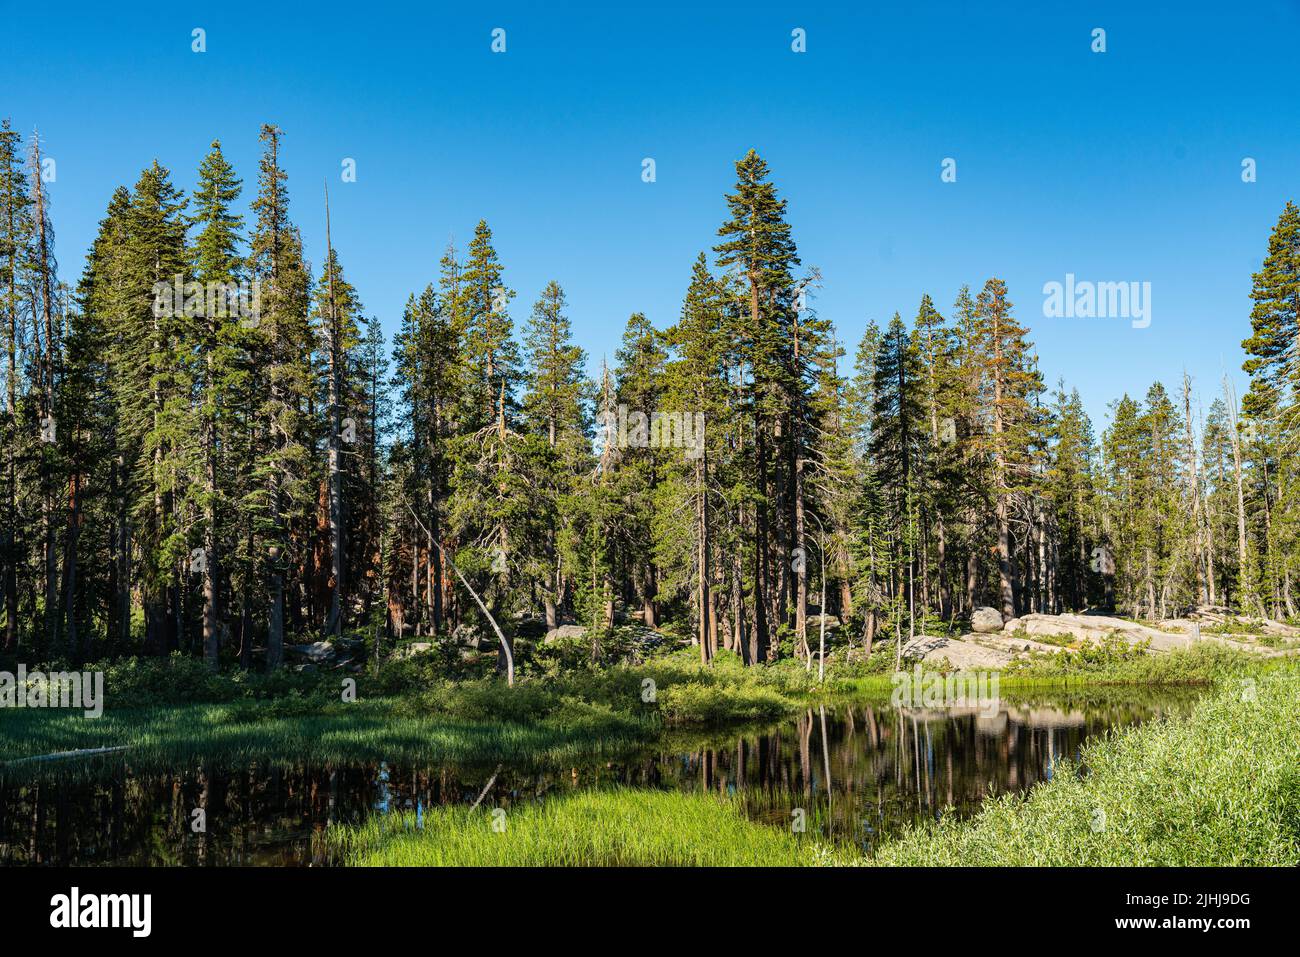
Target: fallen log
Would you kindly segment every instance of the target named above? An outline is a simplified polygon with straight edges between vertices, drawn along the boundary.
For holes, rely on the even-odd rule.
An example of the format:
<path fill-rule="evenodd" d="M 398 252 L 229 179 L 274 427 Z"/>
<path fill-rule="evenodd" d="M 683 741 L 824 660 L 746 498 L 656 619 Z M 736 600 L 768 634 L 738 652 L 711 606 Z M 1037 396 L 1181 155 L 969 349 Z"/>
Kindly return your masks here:
<path fill-rule="evenodd" d="M 67 751 L 16 759 L 5 762 L 0 762 L 0 766 L 6 767 L 25 763 L 94 756 L 122 752 L 130 749 L 131 745 L 125 745 Z"/>

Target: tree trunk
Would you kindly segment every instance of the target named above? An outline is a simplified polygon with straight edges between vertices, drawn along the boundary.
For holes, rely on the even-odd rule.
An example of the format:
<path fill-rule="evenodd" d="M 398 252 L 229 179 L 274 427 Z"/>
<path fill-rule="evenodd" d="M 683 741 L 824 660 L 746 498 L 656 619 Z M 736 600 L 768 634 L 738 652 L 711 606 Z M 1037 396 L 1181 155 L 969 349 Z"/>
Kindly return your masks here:
<path fill-rule="evenodd" d="M 707 471 L 705 456 L 701 455 L 695 464 L 696 501 L 697 579 L 700 651 L 702 664 L 708 664 L 716 647 L 716 636 L 712 630 L 712 601 L 710 592 L 711 574 L 709 563 L 710 549 L 708 527 L 706 475 Z"/>
<path fill-rule="evenodd" d="M 335 266 L 330 235 L 328 193 L 326 189 L 326 211 L 328 290 L 330 318 L 328 336 L 328 377 L 329 433 L 328 456 L 329 482 L 329 526 L 333 583 L 330 609 L 326 633 L 334 637 L 340 637 L 344 626 L 344 535 L 342 509 L 341 430 L 340 401 L 342 361 L 334 283 Z"/>
<path fill-rule="evenodd" d="M 76 605 L 78 564 L 78 547 L 81 518 L 81 475 L 74 472 L 70 480 L 69 513 L 65 544 L 64 577 L 64 636 L 66 649 L 73 664 L 80 665 L 83 657 L 79 642 Z"/>

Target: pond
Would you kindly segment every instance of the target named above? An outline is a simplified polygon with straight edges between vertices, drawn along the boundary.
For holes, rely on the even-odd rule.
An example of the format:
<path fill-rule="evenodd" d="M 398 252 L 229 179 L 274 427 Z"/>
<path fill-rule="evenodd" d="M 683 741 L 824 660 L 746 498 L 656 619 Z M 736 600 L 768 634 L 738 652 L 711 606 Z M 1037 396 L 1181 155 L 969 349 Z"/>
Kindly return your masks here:
<path fill-rule="evenodd" d="M 1061 760 L 1077 761 L 1084 742 L 1109 730 L 1187 709 L 1199 693 L 1192 689 L 1113 688 L 1072 694 L 1034 694 L 977 709 L 901 709 L 881 700 L 842 700 L 806 711 L 774 726 L 706 735 L 674 733 L 621 759 L 548 766 L 463 767 L 394 765 L 382 762 L 315 766 L 294 764 L 177 768 L 171 773 L 133 773 L 128 760 L 107 760 L 90 773 L 68 773 L 66 767 L 24 782 L 0 782 L 0 864 L 243 865 L 307 866 L 331 864 L 321 836 L 330 825 L 402 809 L 459 803 L 506 807 L 588 788 L 620 786 L 726 793 L 738 799 L 752 819 L 856 844 L 864 850 L 946 810 L 969 817 L 989 795 L 1027 789 L 1061 771 Z"/>

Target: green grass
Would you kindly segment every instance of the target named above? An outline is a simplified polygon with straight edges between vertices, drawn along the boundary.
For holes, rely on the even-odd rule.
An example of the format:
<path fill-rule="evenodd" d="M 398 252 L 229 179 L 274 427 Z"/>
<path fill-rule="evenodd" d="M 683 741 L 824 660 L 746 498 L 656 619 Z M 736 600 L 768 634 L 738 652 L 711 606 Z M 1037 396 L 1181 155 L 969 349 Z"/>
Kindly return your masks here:
<path fill-rule="evenodd" d="M 657 732 L 651 723 L 618 718 L 598 726 L 566 727 L 558 723 L 493 722 L 403 714 L 393 702 L 382 700 L 332 705 L 324 712 L 288 716 L 238 703 L 194 705 L 111 711 L 92 721 L 79 714 L 44 710 L 17 710 L 0 718 L 0 777 L 11 778 L 38 774 L 89 771 L 106 762 L 127 760 L 133 768 L 161 769 L 210 763 L 233 767 L 248 761 L 287 761 L 295 763 L 330 763 L 380 760 L 418 762 L 428 761 L 462 766 L 504 761 L 516 762 L 551 761 L 586 755 L 616 754 L 633 748 Z M 28 757 L 66 751 L 128 745 L 129 751 L 97 758 L 43 762 L 23 761 Z"/>
<path fill-rule="evenodd" d="M 411 812 L 372 818 L 363 825 L 330 829 L 328 841 L 341 863 L 354 866 L 751 866 L 782 867 L 849 863 L 854 855 L 796 834 L 748 821 L 732 802 L 715 796 L 641 790 L 620 789 L 579 793 L 504 809 L 504 830 L 494 830 L 493 809 L 439 808 L 426 813 L 422 829 Z"/>
<path fill-rule="evenodd" d="M 1227 679 L 1186 717 L 1152 722 L 1116 733 L 1084 749 L 1085 774 L 1067 764 L 1058 767 L 1052 780 L 1021 796 L 1008 795 L 988 801 L 976 817 L 963 823 L 948 817 L 881 848 L 872 863 L 887 866 L 1297 866 L 1300 860 L 1300 669 L 1292 666 L 1259 670 L 1250 677 Z"/>

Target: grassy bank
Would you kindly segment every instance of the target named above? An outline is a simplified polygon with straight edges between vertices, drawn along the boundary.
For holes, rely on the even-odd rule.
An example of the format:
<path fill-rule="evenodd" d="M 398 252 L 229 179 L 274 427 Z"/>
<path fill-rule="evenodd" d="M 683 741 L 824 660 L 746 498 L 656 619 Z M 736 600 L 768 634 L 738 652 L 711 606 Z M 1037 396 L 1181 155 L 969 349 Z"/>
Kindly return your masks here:
<path fill-rule="evenodd" d="M 1117 865 L 1192 866 L 1296 866 L 1300 861 L 1300 671 L 1294 665 L 1261 670 L 1251 676 L 1227 680 L 1185 718 L 1153 722 L 1117 733 L 1084 748 L 1085 775 L 1068 765 L 1059 766 L 1051 781 L 1022 796 L 1009 795 L 988 801 L 977 817 L 963 823 L 950 819 L 915 831 L 878 851 L 872 863 L 888 866 L 1104 866 Z"/>
<path fill-rule="evenodd" d="M 371 819 L 362 826 L 331 829 L 328 841 L 342 863 L 354 866 L 758 866 L 781 867 L 849 863 L 852 854 L 817 843 L 814 839 L 748 821 L 732 803 L 714 796 L 622 789 L 584 793 L 511 808 L 494 818 L 491 809 L 439 808 L 425 814 L 422 828 L 411 813 Z"/>

